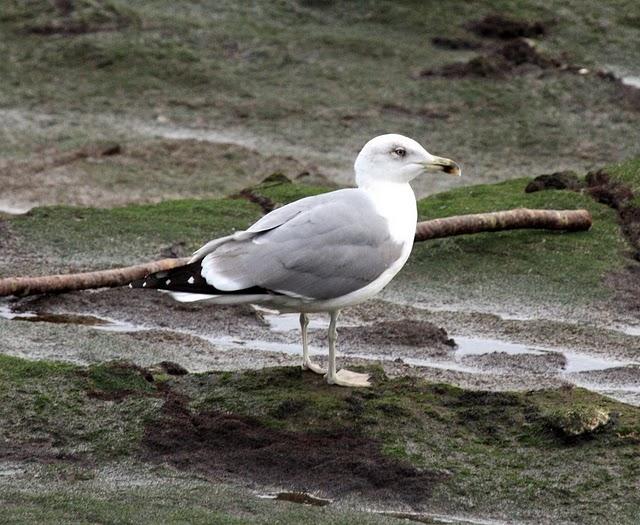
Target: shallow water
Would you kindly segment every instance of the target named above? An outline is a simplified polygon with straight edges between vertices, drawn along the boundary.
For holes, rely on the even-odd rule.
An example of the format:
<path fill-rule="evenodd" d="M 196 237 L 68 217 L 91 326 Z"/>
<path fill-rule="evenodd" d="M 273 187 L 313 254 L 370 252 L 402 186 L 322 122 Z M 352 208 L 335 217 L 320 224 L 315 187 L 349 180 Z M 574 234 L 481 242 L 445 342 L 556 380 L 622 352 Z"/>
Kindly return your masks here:
<path fill-rule="evenodd" d="M 17 321 L 38 322 L 44 322 L 56 324 L 71 324 L 87 326 L 94 329 L 117 332 L 131 332 L 149 330 L 150 328 L 102 316 L 70 313 L 38 313 L 30 311 L 16 312 L 11 309 L 10 305 L 6 304 L 0 303 L 0 318 Z"/>
<path fill-rule="evenodd" d="M 444 524 L 463 525 L 506 525 L 506 522 L 496 520 L 454 515 L 386 510 L 363 509 L 373 514 L 395 518 L 405 521 L 431 523 L 435 522 Z M 262 494 L 257 495 L 258 498 L 279 501 L 283 501 L 305 505 L 322 507 L 330 505 L 334 502 L 329 499 L 319 497 L 310 493 L 304 492 L 281 491 L 276 493 Z"/>
<path fill-rule="evenodd" d="M 146 331 L 151 330 L 152 328 L 127 322 L 104 317 L 96 317 L 100 322 L 90 327 L 100 330 L 111 332 L 122 332 L 124 333 Z"/>
<path fill-rule="evenodd" d="M 620 325 L 615 329 L 627 335 L 636 336 L 640 336 L 640 325 Z"/>
<path fill-rule="evenodd" d="M 484 355 L 490 353 L 505 353 L 511 355 L 520 355 L 524 354 L 537 355 L 541 355 L 549 351 L 548 350 L 528 345 L 508 342 L 493 339 L 456 336 L 453 337 L 457 345 L 455 352 L 456 359 L 461 359 L 466 356 L 477 355 Z"/>
<path fill-rule="evenodd" d="M 264 319 L 269 325 L 270 330 L 276 332 L 288 332 L 295 331 L 300 329 L 299 314 L 295 313 L 288 313 L 278 314 L 277 311 L 268 309 L 260 306 L 254 306 L 253 308 L 262 315 Z M 319 314 L 310 314 L 309 319 L 308 330 L 319 329 L 327 330 L 329 325 L 328 316 Z"/>
<path fill-rule="evenodd" d="M 37 317 L 37 314 L 30 312 L 25 313 L 19 312 L 21 313 L 15 313 L 8 304 L 4 303 L 0 303 L 0 318 L 12 320 L 10 319 L 16 319 L 31 317 Z"/>
<path fill-rule="evenodd" d="M 18 205 L 5 201 L 0 201 L 0 212 L 12 215 L 16 215 L 23 214 L 27 212 L 31 209 L 31 206 L 22 205 Z"/>
<path fill-rule="evenodd" d="M 597 357 L 565 350 L 563 354 L 567 360 L 564 369 L 565 374 L 593 371 L 622 367 L 629 365 L 638 364 L 638 363 L 631 361 L 620 361 L 604 357 Z"/>
<path fill-rule="evenodd" d="M 564 366 L 559 366 L 551 360 L 547 374 L 628 403 L 640 405 L 640 377 L 637 384 L 618 381 L 601 382 L 589 379 L 588 372 L 640 365 L 640 362 L 619 360 L 604 356 L 595 356 L 568 349 L 544 347 L 486 338 L 453 335 L 458 347 L 443 356 L 407 357 L 400 352 L 384 353 L 351 352 L 347 349 L 340 354 L 348 358 L 381 363 L 399 362 L 418 368 L 431 368 L 471 374 L 487 374 L 487 368 L 474 363 L 474 357 L 492 354 L 515 356 L 539 356 L 560 354 L 564 357 Z M 159 330 L 198 338 L 215 346 L 216 350 L 222 351 L 242 349 L 294 356 L 301 356 L 301 344 L 297 341 L 293 343 L 265 340 L 254 337 L 248 338 L 219 334 L 212 335 L 186 329 L 178 329 L 146 324 L 138 324 L 101 316 L 72 313 L 58 313 L 14 312 L 9 303 L 0 303 L 0 318 L 23 322 L 44 322 L 82 325 L 95 330 L 126 333 L 154 330 Z M 278 315 L 269 310 L 258 309 L 274 334 L 290 332 L 299 329 L 298 314 L 286 314 Z M 318 329 L 326 329 L 328 323 L 320 316 L 313 316 L 309 326 Z M 325 357 L 327 353 L 326 348 L 309 345 L 309 355 Z M 518 378 L 517 372 L 504 372 L 499 366 L 490 373 L 501 375 L 510 374 L 511 378 Z M 527 361 L 522 361 L 523 373 L 527 373 Z"/>
<path fill-rule="evenodd" d="M 624 85 L 640 89 L 640 76 L 625 76 L 620 78 L 621 81 Z"/>
<path fill-rule="evenodd" d="M 457 525 L 507 525 L 507 522 L 489 519 L 485 519 L 477 517 L 469 517 L 465 516 L 430 513 L 409 512 L 397 511 L 371 511 L 375 514 L 397 518 L 404 521 L 431 523 L 435 522 L 437 523 Z M 510 525 L 515 525 L 515 522 L 509 522 Z"/>

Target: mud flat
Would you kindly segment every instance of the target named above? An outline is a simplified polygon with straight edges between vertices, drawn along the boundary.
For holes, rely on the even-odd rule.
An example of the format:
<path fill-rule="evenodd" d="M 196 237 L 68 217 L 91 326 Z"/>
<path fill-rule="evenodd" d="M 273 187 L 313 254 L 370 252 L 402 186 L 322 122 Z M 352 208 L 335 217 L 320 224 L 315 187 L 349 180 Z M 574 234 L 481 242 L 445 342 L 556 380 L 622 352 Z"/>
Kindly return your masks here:
<path fill-rule="evenodd" d="M 391 376 L 413 375 L 470 388 L 497 390 L 520 390 L 574 384 L 637 405 L 640 383 L 639 337 L 615 331 L 605 331 L 575 324 L 509 320 L 493 317 L 490 325 L 482 315 L 435 312 L 377 301 L 357 308 L 347 314 L 340 329 L 340 349 L 345 365 L 377 363 Z M 4 331 L 8 333 L 5 352 L 26 357 L 63 360 L 84 365 L 124 358 L 143 366 L 166 360 L 176 362 L 189 371 L 258 369 L 266 366 L 297 365 L 300 359 L 298 316 L 293 314 L 278 315 L 262 308 L 179 305 L 160 294 L 135 294 L 126 288 L 34 298 L 0 305 L 0 317 L 11 321 Z M 311 354 L 321 363 L 326 359 L 326 319 L 315 314 L 310 325 Z M 76 341 L 63 346 L 52 344 L 63 333 L 78 335 L 64 337 Z M 37 334 L 49 334 L 53 354 L 48 352 Z M 91 338 L 93 350 L 87 351 L 83 338 Z M 370 319 L 383 311 L 385 319 L 374 322 Z M 38 339 L 31 352 L 28 344 L 19 342 Z M 435 322 L 448 327 L 439 329 Z"/>
<path fill-rule="evenodd" d="M 415 377 L 386 378 L 381 367 L 362 360 L 352 362 L 374 375 L 374 388 L 354 390 L 328 386 L 318 375 L 290 366 L 243 371 L 188 373 L 177 363 L 158 363 L 145 367 L 123 360 L 81 367 L 59 361 L 24 359 L 4 355 L 0 357 L 0 434 L 0 496 L 10 517 L 36 513 L 52 520 L 73 509 L 74 515 L 121 516 L 123 497 L 127 508 L 147 508 L 150 495 L 161 500 L 148 516 L 165 516 L 178 508 L 188 517 L 195 497 L 199 511 L 238 515 L 240 505 L 244 512 L 294 516 L 301 523 L 330 520 L 333 512 L 365 524 L 400 518 L 430 523 L 493 523 L 578 521 L 596 523 L 607 515 L 619 523 L 632 523 L 637 516 L 637 463 L 634 456 L 640 429 L 640 409 L 570 386 L 523 392 L 495 392 L 460 388 Z M 25 333 L 23 327 L 50 327 L 59 346 L 90 345 L 90 341 L 129 335 L 90 327 L 13 319 L 2 322 L 20 330 L 26 345 L 50 346 L 43 332 Z M 283 493 L 282 498 L 264 499 L 259 495 Z M 42 498 L 60 503 L 43 507 Z M 602 464 L 620 474 L 612 477 Z M 174 494 L 165 502 L 167 489 Z"/>

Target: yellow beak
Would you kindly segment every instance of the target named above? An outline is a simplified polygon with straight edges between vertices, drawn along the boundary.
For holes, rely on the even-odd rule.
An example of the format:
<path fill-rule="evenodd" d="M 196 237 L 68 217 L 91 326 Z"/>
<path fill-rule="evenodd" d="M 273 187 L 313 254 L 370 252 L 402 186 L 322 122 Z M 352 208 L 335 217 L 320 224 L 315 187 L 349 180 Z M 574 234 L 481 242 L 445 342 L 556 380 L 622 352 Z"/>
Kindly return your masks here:
<path fill-rule="evenodd" d="M 456 176 L 461 176 L 461 169 L 459 165 L 455 162 L 449 159 L 440 157 L 432 156 L 431 160 L 427 161 L 422 164 L 427 172 L 437 172 L 442 171 L 445 173 L 450 174 Z"/>

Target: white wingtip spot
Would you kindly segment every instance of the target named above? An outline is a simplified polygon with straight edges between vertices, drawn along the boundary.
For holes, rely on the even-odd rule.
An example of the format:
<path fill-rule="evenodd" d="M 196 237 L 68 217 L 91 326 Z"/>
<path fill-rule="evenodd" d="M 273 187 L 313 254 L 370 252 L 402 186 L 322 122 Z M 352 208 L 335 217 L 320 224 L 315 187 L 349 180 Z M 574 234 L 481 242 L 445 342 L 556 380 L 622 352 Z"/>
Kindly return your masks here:
<path fill-rule="evenodd" d="M 194 284 L 195 280 L 193 276 L 192 276 L 187 280 L 188 284 Z"/>
<path fill-rule="evenodd" d="M 143 282 L 142 287 L 146 287 L 147 286 L 147 282 L 145 282 L 147 281 Z"/>
<path fill-rule="evenodd" d="M 132 283 L 129 283 L 128 287 L 130 288 L 134 288 L 133 287 Z"/>
<path fill-rule="evenodd" d="M 166 285 L 169 285 L 171 283 L 171 279 L 167 279 L 165 282 Z"/>

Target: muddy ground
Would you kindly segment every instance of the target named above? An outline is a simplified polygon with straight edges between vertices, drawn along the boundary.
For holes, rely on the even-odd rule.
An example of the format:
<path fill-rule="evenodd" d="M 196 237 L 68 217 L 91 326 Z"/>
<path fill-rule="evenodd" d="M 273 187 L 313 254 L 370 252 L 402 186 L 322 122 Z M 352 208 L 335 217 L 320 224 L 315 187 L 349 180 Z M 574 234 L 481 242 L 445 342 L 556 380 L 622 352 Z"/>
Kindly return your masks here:
<path fill-rule="evenodd" d="M 339 328 L 339 365 L 370 372 L 375 386 L 369 390 L 330 389 L 317 375 L 301 371 L 298 317 L 257 308 L 181 305 L 160 294 L 128 289 L 101 290 L 0 301 L 0 422 L 0 502 L 12 522 L 397 523 L 400 519 L 426 523 L 637 523 L 640 518 L 637 408 L 640 404 L 640 340 L 637 197 L 640 166 L 630 163 L 625 184 L 597 170 L 638 155 L 640 78 L 635 50 L 640 40 L 638 3 L 524 2 L 514 5 L 457 6 L 379 2 L 339 6 L 333 1 L 256 2 L 252 4 L 139 2 L 98 2 L 10 2 L 0 21 L 0 116 L 0 274 L 44 273 L 128 264 L 150 258 L 185 255 L 208 236 L 230 231 L 289 199 L 351 182 L 351 164 L 362 143 L 378 133 L 398 131 L 463 164 L 464 179 L 427 179 L 416 182 L 422 218 L 511 207 L 589 207 L 597 221 L 587 238 L 525 233 L 473 241 L 453 239 L 418 247 L 403 274 L 380 298 L 342 312 Z M 131 208 L 116 216 L 93 210 L 187 198 L 210 199 L 234 194 L 234 201 L 185 201 L 174 209 Z M 326 363 L 326 317 L 313 315 L 310 327 L 311 354 L 318 363 Z M 251 189 L 274 173 L 311 188 Z M 555 173 L 546 178 L 464 191 L 464 186 Z M 200 210 L 216 223 L 186 224 Z M 84 211 L 59 208 L 28 210 L 49 205 L 85 206 Z M 159 217 L 176 225 L 154 228 Z M 523 196 L 530 183 L 542 191 Z"/>
<path fill-rule="evenodd" d="M 484 502 L 479 493 L 484 482 L 496 489 L 509 481 L 513 468 L 546 494 L 562 457 L 585 483 L 561 483 L 578 504 L 564 508 L 562 522 L 578 522 L 590 512 L 596 521 L 613 508 L 592 508 L 593 497 L 601 498 L 610 489 L 599 480 L 596 493 L 590 484 L 601 475 L 593 462 L 607 450 L 607 464 L 621 475 L 619 481 L 629 488 L 637 482 L 634 455 L 637 409 L 613 400 L 637 405 L 640 368 L 636 361 L 638 336 L 564 323 L 506 320 L 485 315 L 427 311 L 380 301 L 349 310 L 341 321 L 340 365 L 372 373 L 374 387 L 360 391 L 327 386 L 319 375 L 301 371 L 296 316 L 280 316 L 243 307 L 210 308 L 177 306 L 160 295 L 122 289 L 42 297 L 5 304 L 0 327 L 4 355 L 29 359 L 3 363 L 3 407 L 0 416 L 12 422 L 3 429 L 0 454 L 7 482 L 0 481 L 0 495 L 19 512 L 33 508 L 33 497 L 61 499 L 70 513 L 85 515 L 84 505 L 94 506 L 90 491 L 97 488 L 105 506 L 120 495 L 134 504 L 140 496 L 130 487 L 143 487 L 155 495 L 170 487 L 198 495 L 206 508 L 217 507 L 226 515 L 239 513 L 235 501 L 240 497 L 251 516 L 263 511 L 270 519 L 282 511 L 291 518 L 319 499 L 339 521 L 377 522 L 405 512 L 418 521 L 468 523 L 554 522 L 564 496 L 554 492 L 520 512 L 517 502 L 524 496 L 512 488 Z M 326 320 L 314 315 L 311 325 L 312 356 L 324 363 Z M 632 522 L 634 499 L 616 513 L 622 522 Z M 289 501 L 303 509 L 257 508 L 271 500 L 276 497 L 275 506 Z M 531 472 L 512 465 L 534 459 L 543 462 Z M 319 511 L 305 516 L 310 522 L 334 519 Z M 57 362 L 90 365 L 89 369 L 47 364 Z M 153 512 L 177 512 L 165 503 Z M 470 474 L 463 465 L 480 461 Z M 381 516 L 362 513 L 374 510 L 389 513 Z M 27 364 L 35 358 L 44 368 Z M 591 425 L 603 428 L 592 435 Z M 507 449 L 518 456 L 506 459 Z M 589 415 L 571 415 L 585 409 Z"/>
<path fill-rule="evenodd" d="M 107 499 L 114 497 L 104 484 L 103 468 L 113 469 L 119 480 L 155 479 L 158 491 L 173 485 L 177 471 L 185 474 L 185 491 L 203 475 L 207 485 L 254 501 L 258 495 L 276 498 L 276 505 L 310 505 L 306 498 L 321 497 L 332 501 L 327 508 L 342 519 L 374 522 L 398 518 L 358 513 L 367 508 L 429 521 L 477 522 L 518 516 L 516 495 L 509 495 L 509 507 L 501 510 L 491 503 L 476 509 L 477 496 L 470 496 L 462 514 L 449 504 L 451 486 L 461 482 L 437 461 L 427 469 L 417 466 L 412 438 L 390 446 L 388 430 L 373 438 L 361 435 L 359 426 L 336 430 L 321 419 L 318 435 L 303 435 L 263 422 L 264 414 L 282 421 L 315 413 L 302 393 L 325 388 L 321 377 L 300 371 L 300 344 L 297 316 L 251 307 L 216 307 L 180 304 L 157 292 L 122 288 L 4 300 L 0 306 L 0 338 L 5 356 L 96 367 L 114 361 L 133 364 L 109 369 L 117 378 L 104 378 L 84 388 L 92 415 L 71 424 L 79 432 L 104 432 L 106 418 L 95 419 L 94 407 L 111 406 L 124 421 L 143 419 L 147 423 L 130 435 L 123 429 L 108 438 L 108 456 L 92 453 L 94 438 L 65 437 L 63 420 L 39 422 L 41 407 L 49 403 L 56 380 L 17 390 L 36 405 L 35 415 L 24 419 L 20 430 L 6 437 L 3 455 L 10 479 L 17 483 L 9 502 L 30 492 L 49 495 L 55 487 L 45 474 L 37 485 L 27 483 L 35 461 L 65 478 L 54 490 L 89 490 L 93 483 L 102 486 Z M 466 397 L 501 413 L 502 398 L 475 399 L 492 391 L 511 396 L 515 392 L 572 392 L 575 386 L 606 397 L 588 401 L 587 409 L 596 412 L 585 421 L 599 421 L 601 404 L 618 401 L 634 406 L 640 405 L 640 332 L 636 324 L 612 323 L 609 315 L 600 317 L 596 308 L 589 316 L 566 315 L 563 321 L 554 318 L 552 303 L 519 309 L 512 301 L 498 306 L 503 315 L 494 314 L 489 303 L 478 305 L 456 295 L 442 298 L 450 308 L 433 308 L 422 300 L 419 304 L 403 291 L 414 276 L 378 299 L 342 312 L 339 331 L 340 367 L 369 369 L 374 376 L 372 394 L 392 381 L 415 379 L 465 388 Z M 313 315 L 310 326 L 311 355 L 318 363 L 326 363 L 326 317 Z M 249 410 L 228 393 L 206 394 L 208 389 L 222 387 L 233 377 L 252 382 L 251 369 L 258 373 L 258 387 L 240 387 L 243 396 L 249 395 Z M 23 250 L 6 250 L 3 258 L 14 267 L 39 262 Z M 113 450 L 137 450 L 135 463 L 123 468 Z M 363 400 L 350 400 L 347 411 L 331 409 L 329 417 L 361 412 Z M 545 523 L 550 507 L 531 509 L 526 518 Z M 263 408 L 256 402 L 274 395 L 286 398 Z M 389 451 L 400 447 L 402 461 L 390 461 Z M 342 451 L 327 463 L 323 462 L 327 449 Z M 120 386 L 120 374 L 131 374 L 136 379 Z M 496 424 L 493 412 L 483 423 L 491 428 Z M 287 383 L 296 387 L 296 392 L 277 391 Z M 331 394 L 344 401 L 349 388 Z M 459 419 L 474 428 L 475 415 L 467 421 L 468 414 Z M 408 394 L 407 386 L 398 386 L 401 400 Z M 392 414 L 407 414 L 396 407 L 383 409 Z M 433 407 L 419 407 L 426 414 L 438 413 Z M 148 475 L 149 463 L 163 470 Z M 570 410 L 586 405 L 562 402 Z M 605 415 L 617 413 L 623 405 L 615 405 Z M 626 430 L 620 434 L 627 440 L 636 430 Z M 224 506 L 224 512 L 238 513 L 233 506 Z M 165 381 L 185 381 L 176 388 Z M 267 515 L 274 517 L 275 508 L 267 506 Z M 633 323 L 633 311 L 623 319 Z M 139 497 L 126 489 L 127 498 Z M 303 519 L 318 520 L 316 513 Z M 32 508 L 26 502 L 17 509 Z"/>
<path fill-rule="evenodd" d="M 640 335 L 624 327 L 609 329 L 586 324 L 530 319 L 506 319 L 499 316 L 469 312 L 436 311 L 386 302 L 374 301 L 345 311 L 339 329 L 343 365 L 379 363 L 389 376 L 411 375 L 471 388 L 498 390 L 526 389 L 574 384 L 635 404 L 640 402 Z M 72 293 L 59 296 L 46 296 L 5 303 L 1 316 L 12 320 L 3 322 L 5 352 L 11 355 L 63 360 L 85 365 L 125 358 L 144 367 L 168 360 L 177 363 L 189 371 L 258 369 L 266 366 L 297 365 L 301 361 L 297 314 L 283 314 L 250 307 L 208 307 L 177 304 L 162 294 L 116 289 Z M 310 328 L 311 354 L 321 363 L 326 361 L 326 318 L 319 314 L 313 316 Z M 74 341 L 63 345 L 55 344 L 61 334 L 77 334 Z"/>
<path fill-rule="evenodd" d="M 237 191 L 274 169 L 290 175 L 319 173 L 340 184 L 351 184 L 353 158 L 364 142 L 378 133 L 397 131 L 416 138 L 436 154 L 459 160 L 469 181 L 488 182 L 564 169 L 586 170 L 638 154 L 637 63 L 633 50 L 638 40 L 636 3 L 626 0 L 614 9 L 590 1 L 588 6 L 531 0 L 505 10 L 503 6 L 411 6 L 384 2 L 360 8 L 354 4 L 337 11 L 334 2 L 237 5 L 225 2 L 213 8 L 188 4 L 181 7 L 144 1 L 133 7 L 65 2 L 62 10 L 49 2 L 11 2 L 0 22 L 3 54 L 12 58 L 2 64 L 0 108 L 0 180 L 7 193 L 0 196 L 1 207 L 20 211 L 41 203 L 109 205 L 183 196 L 217 196 Z M 416 181 L 420 197 L 459 185 L 449 178 Z M 100 155 L 100 144 L 118 144 L 118 154 Z"/>

